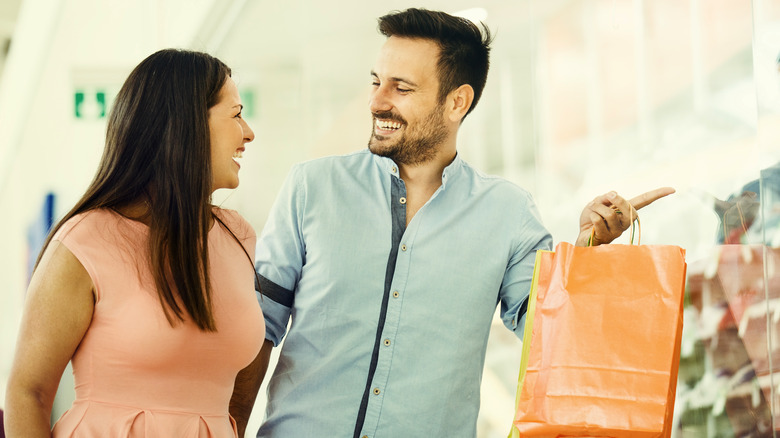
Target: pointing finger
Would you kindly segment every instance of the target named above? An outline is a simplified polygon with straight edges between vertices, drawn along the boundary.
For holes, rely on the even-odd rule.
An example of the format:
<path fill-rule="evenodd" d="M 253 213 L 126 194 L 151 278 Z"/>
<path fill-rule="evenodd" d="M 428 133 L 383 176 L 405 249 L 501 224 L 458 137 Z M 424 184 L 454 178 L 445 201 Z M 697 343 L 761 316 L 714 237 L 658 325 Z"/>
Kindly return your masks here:
<path fill-rule="evenodd" d="M 657 188 L 659 189 L 652 190 L 633 198 L 629 201 L 632 206 L 637 210 L 642 208 L 648 205 L 661 198 L 669 195 L 675 193 L 675 189 L 669 187 Z"/>

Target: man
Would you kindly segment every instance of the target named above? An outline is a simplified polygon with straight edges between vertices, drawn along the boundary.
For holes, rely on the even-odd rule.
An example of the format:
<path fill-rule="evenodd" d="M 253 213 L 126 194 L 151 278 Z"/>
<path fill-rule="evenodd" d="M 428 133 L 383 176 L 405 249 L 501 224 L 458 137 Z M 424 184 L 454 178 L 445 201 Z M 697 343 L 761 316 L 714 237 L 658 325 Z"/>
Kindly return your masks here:
<path fill-rule="evenodd" d="M 371 72 L 373 83 L 370 106 L 374 121 L 368 149 L 344 156 L 318 159 L 293 167 L 259 240 L 257 262 L 268 340 L 257 361 L 240 375 L 231 409 L 242 430 L 266 367 L 271 346 L 280 344 L 290 318 L 292 322 L 271 381 L 265 421 L 257 437 L 473 437 L 476 433 L 480 383 L 491 320 L 499 302 L 503 323 L 521 337 L 536 250 L 551 248 L 552 238 L 542 225 L 530 195 L 512 183 L 480 173 L 461 160 L 455 149 L 458 126 L 479 100 L 487 76 L 490 35 L 467 20 L 439 12 L 413 9 L 380 17 L 379 32 L 388 37 Z M 593 201 L 582 213 L 579 243 L 585 245 L 595 225 L 595 244 L 611 241 L 630 225 L 629 215 L 637 216 L 630 204 L 612 192 Z M 638 208 L 671 191 L 661 189 L 633 201 Z"/>

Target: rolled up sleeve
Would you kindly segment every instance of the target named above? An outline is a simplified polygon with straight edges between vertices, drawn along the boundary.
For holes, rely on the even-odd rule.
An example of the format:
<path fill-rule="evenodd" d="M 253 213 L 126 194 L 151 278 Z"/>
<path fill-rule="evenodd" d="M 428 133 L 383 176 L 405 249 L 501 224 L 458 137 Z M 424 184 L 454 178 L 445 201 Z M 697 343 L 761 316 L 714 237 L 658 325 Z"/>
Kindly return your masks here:
<path fill-rule="evenodd" d="M 501 309 L 500 314 L 502 321 L 507 328 L 515 333 L 518 338 L 522 340 L 530 290 L 537 250 L 550 250 L 552 246 L 552 237 L 542 224 L 535 206 L 529 196 L 527 207 L 532 214 L 526 216 L 526 220 L 519 224 L 518 236 L 522 236 L 522 240 L 517 240 L 516 249 L 508 264 L 502 283 L 500 294 Z"/>
<path fill-rule="evenodd" d="M 266 224 L 257 243 L 255 267 L 259 277 L 256 287 L 266 323 L 266 338 L 278 346 L 284 337 L 294 302 L 294 294 L 305 260 L 305 246 L 302 231 L 301 214 L 305 204 L 305 196 L 298 179 L 299 175 L 298 166 L 294 166 L 286 180 L 272 208 Z"/>

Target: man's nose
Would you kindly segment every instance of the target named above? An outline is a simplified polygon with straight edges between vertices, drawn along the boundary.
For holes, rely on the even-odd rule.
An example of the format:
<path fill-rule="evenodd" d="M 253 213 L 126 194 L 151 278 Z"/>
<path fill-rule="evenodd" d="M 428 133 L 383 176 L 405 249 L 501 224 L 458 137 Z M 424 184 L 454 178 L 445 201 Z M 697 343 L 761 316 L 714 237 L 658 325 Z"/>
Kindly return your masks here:
<path fill-rule="evenodd" d="M 379 87 L 372 92 L 369 102 L 369 110 L 373 113 L 388 111 L 392 109 L 392 104 L 390 100 L 384 87 Z"/>

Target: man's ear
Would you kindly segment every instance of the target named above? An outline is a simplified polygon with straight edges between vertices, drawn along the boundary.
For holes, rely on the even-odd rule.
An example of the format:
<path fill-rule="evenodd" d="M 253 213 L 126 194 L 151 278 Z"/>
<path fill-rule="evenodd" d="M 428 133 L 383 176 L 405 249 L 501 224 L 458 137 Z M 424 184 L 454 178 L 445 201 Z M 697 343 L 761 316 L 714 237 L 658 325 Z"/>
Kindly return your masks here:
<path fill-rule="evenodd" d="M 447 100 L 448 117 L 453 122 L 460 122 L 465 116 L 469 109 L 470 109 L 474 99 L 474 90 L 469 84 L 464 84 L 449 93 Z"/>

